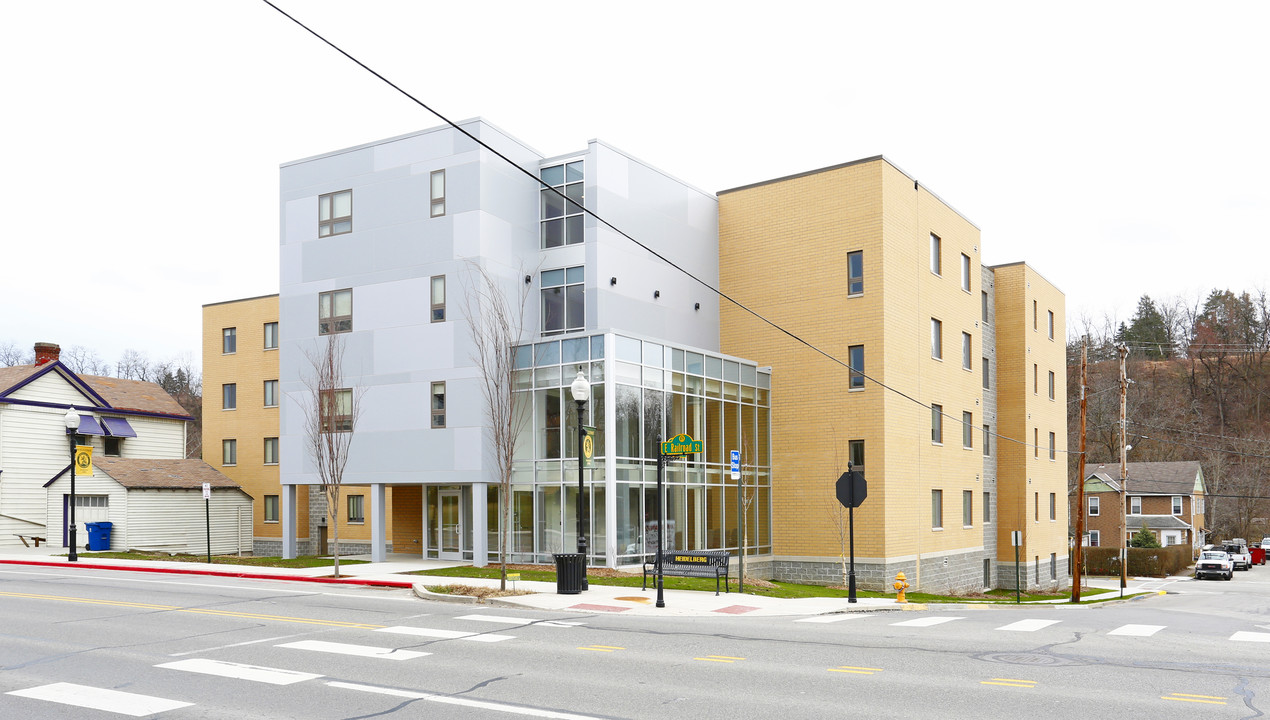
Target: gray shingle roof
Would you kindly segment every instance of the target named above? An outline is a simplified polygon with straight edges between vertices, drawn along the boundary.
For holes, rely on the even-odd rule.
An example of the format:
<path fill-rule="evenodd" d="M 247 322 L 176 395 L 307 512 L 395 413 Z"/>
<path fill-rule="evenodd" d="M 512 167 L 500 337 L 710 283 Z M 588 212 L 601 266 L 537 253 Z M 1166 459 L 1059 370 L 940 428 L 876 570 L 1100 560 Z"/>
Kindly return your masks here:
<path fill-rule="evenodd" d="M 200 459 L 146 459 L 99 457 L 93 459 L 94 466 L 125 487 L 133 489 L 201 489 L 202 483 L 207 482 L 214 488 L 241 488 L 238 484 Z"/>
<path fill-rule="evenodd" d="M 1129 493 L 1135 495 L 1191 495 L 1194 491 L 1196 480 L 1200 473 L 1200 465 L 1198 461 L 1177 461 L 1173 462 L 1135 462 L 1127 463 L 1127 477 Z M 1104 464 L 1086 464 L 1084 478 L 1097 475 L 1111 481 L 1111 485 L 1118 488 L 1119 474 L 1119 463 L 1106 463 Z"/>

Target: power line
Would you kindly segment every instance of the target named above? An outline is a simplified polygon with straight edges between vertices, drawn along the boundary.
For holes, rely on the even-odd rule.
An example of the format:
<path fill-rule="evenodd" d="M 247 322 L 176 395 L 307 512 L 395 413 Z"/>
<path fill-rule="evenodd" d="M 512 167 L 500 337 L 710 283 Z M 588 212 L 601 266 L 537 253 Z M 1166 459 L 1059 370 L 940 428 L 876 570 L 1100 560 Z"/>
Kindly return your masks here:
<path fill-rule="evenodd" d="M 1210 433 L 1151 425 L 1131 420 L 1127 421 L 1135 426 L 1171 432 L 1217 438 L 1226 440 L 1244 442 L 1252 442 L 1264 444 L 1270 444 L 1270 440 L 1265 440 L 1254 438 L 1250 438 L 1236 437 L 1228 435 L 1219 435 Z"/>

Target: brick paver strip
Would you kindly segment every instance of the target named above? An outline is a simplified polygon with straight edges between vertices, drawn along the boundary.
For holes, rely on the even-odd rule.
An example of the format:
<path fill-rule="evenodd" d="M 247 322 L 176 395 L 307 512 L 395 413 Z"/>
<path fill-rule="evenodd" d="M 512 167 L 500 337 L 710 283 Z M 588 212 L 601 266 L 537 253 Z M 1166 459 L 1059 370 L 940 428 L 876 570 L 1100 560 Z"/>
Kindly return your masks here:
<path fill-rule="evenodd" d="M 622 612 L 628 610 L 629 608 L 623 607 L 592 604 L 588 604 L 587 603 L 575 605 L 570 607 L 570 609 L 607 612 Z"/>
<path fill-rule="evenodd" d="M 734 605 L 712 611 L 714 612 L 732 614 L 742 614 L 760 609 L 757 607 L 738 605 Z"/>

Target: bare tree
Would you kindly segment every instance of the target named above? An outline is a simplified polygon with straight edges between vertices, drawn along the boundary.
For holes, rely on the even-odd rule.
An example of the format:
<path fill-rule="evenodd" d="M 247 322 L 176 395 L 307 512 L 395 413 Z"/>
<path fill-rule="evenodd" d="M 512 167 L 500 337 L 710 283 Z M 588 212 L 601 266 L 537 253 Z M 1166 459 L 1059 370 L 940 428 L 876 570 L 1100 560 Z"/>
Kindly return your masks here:
<path fill-rule="evenodd" d="M 134 349 L 126 349 L 116 365 L 116 376 L 121 378 L 145 381 L 153 380 L 150 363 L 145 353 Z"/>
<path fill-rule="evenodd" d="M 60 353 L 60 361 L 78 375 L 93 375 L 104 376 L 110 373 L 110 364 L 100 358 L 96 351 L 80 345 L 75 345 Z"/>
<path fill-rule="evenodd" d="M 344 342 L 341 335 L 331 334 L 313 350 L 304 352 L 312 369 L 302 377 L 307 391 L 302 407 L 305 419 L 305 433 L 310 455 L 316 467 L 326 504 L 326 509 L 333 535 L 334 576 L 339 577 L 339 555 L 338 522 L 342 481 L 354 433 L 362 408 L 361 401 L 365 388 L 346 388 L 343 369 Z"/>
<path fill-rule="evenodd" d="M 10 366 L 31 364 L 34 362 L 33 353 L 28 350 L 24 350 L 15 345 L 12 341 L 6 341 L 0 344 L 0 366 Z"/>
<path fill-rule="evenodd" d="M 500 588 L 506 590 L 508 547 L 508 539 L 512 526 L 511 515 L 512 475 L 516 444 L 530 404 L 526 401 L 518 402 L 515 394 L 516 349 L 523 339 L 525 310 L 530 285 L 517 282 L 502 283 L 478 262 L 469 259 L 470 279 L 464 289 L 464 307 L 473 343 L 472 359 L 481 375 L 480 389 L 485 405 L 493 464 L 500 488 L 501 518 L 498 536 L 501 571 Z"/>

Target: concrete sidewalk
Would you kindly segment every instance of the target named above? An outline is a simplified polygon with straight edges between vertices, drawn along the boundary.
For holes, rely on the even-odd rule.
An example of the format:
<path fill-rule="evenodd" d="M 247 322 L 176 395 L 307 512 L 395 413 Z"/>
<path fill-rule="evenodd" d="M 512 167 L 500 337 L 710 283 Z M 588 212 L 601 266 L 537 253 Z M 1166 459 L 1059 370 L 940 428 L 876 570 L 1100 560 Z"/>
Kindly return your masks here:
<path fill-rule="evenodd" d="M 860 598 L 853 605 L 844 598 L 813 598 L 781 599 L 748 594 L 671 590 L 663 590 L 664 607 L 656 608 L 657 591 L 650 585 L 649 589 L 592 584 L 582 594 L 557 594 L 555 582 L 520 581 L 508 584 L 534 594 L 486 600 L 486 605 L 556 611 L 601 612 L 634 616 L 738 616 L 755 617 L 828 615 L 838 613 L 967 608 L 976 606 L 1009 607 L 1001 604 L 989 605 L 974 602 L 932 605 L 895 603 L 894 598 Z M 118 570 L 408 588 L 421 598 L 450 602 L 476 602 L 469 598 L 428 592 L 425 587 L 452 585 L 499 587 L 499 579 L 461 578 L 407 574 L 469 564 L 465 563 L 424 559 L 414 555 L 390 555 L 386 562 L 341 565 L 341 579 L 331 578 L 331 567 L 293 569 L 236 565 L 95 558 L 92 553 L 80 553 L 77 563 L 70 563 L 64 554 L 66 549 L 40 547 L 0 553 L 0 566 L 32 565 L 81 570 Z M 1151 578 L 1133 578 L 1125 594 L 1150 591 L 1162 581 Z M 1119 589 L 1119 578 L 1086 578 L 1089 586 Z M 1022 607 L 1061 606 L 1067 600 L 1022 603 Z M 369 556 L 347 556 L 342 560 L 369 560 Z"/>

